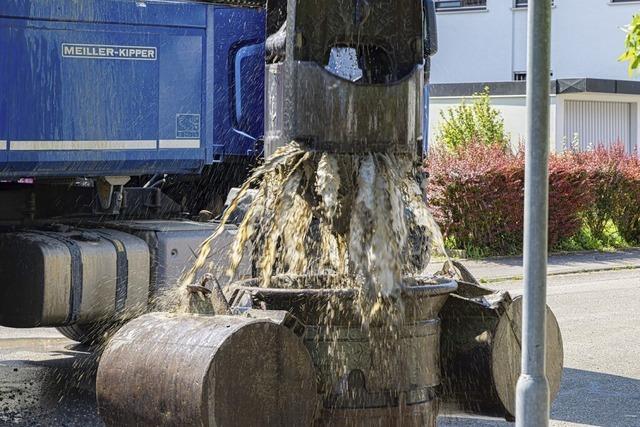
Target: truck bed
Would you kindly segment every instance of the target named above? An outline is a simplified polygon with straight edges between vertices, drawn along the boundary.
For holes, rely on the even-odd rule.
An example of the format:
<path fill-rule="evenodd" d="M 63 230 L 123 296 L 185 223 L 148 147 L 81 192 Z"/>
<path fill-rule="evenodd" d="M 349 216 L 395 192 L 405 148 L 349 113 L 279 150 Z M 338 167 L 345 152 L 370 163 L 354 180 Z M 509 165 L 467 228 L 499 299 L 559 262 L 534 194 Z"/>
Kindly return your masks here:
<path fill-rule="evenodd" d="M 0 5 L 0 160 L 0 178 L 127 175 L 143 175 L 157 173 L 198 173 L 205 165 L 223 161 L 228 155 L 250 156 L 262 132 L 263 87 L 264 13 L 262 9 L 191 1 L 125 0 L 1 0 Z"/>

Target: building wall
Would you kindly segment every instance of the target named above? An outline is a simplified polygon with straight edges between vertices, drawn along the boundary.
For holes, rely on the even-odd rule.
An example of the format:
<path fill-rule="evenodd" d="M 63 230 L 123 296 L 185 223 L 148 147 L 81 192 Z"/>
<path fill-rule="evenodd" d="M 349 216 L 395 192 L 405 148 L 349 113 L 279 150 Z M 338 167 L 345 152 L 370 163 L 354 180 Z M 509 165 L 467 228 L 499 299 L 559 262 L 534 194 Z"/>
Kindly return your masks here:
<path fill-rule="evenodd" d="M 526 98 L 522 95 L 517 95 L 513 96 L 495 96 L 491 98 L 492 105 L 500 111 L 504 120 L 505 130 L 510 136 L 511 145 L 515 150 L 525 140 L 526 132 Z M 429 130 L 429 141 L 433 144 L 437 144 L 437 137 L 442 121 L 441 113 L 464 102 L 471 102 L 471 100 L 460 97 L 435 97 L 430 99 Z M 551 147 L 556 147 L 556 96 L 551 97 L 550 115 Z"/>
<path fill-rule="evenodd" d="M 550 148 L 554 151 L 562 151 L 573 143 L 574 134 L 566 134 L 567 125 L 566 110 L 568 101 L 590 101 L 619 104 L 623 103 L 629 106 L 629 112 L 628 129 L 621 130 L 616 127 L 617 123 L 604 114 L 591 118 L 587 117 L 587 122 L 592 125 L 585 128 L 584 134 L 578 136 L 581 149 L 587 149 L 598 144 L 610 145 L 619 142 L 618 138 L 627 135 L 626 148 L 630 153 L 640 148 L 640 133 L 637 128 L 640 121 L 640 97 L 636 95 L 606 94 L 592 93 L 571 93 L 573 94 L 552 95 L 550 99 Z M 511 145 L 514 149 L 524 142 L 526 137 L 526 99 L 524 95 L 492 96 L 491 101 L 493 106 L 500 111 L 504 120 L 505 130 L 510 136 Z M 430 101 L 429 118 L 429 140 L 431 145 L 437 144 L 437 137 L 442 121 L 441 112 L 458 105 L 462 102 L 471 102 L 470 98 L 458 97 L 432 97 Z M 605 134 L 611 135 L 609 139 L 596 141 L 588 139 L 590 134 L 599 133 L 591 128 L 606 128 Z M 617 132 L 621 132 L 619 137 Z"/>
<path fill-rule="evenodd" d="M 432 83 L 451 83 L 509 81 L 513 79 L 513 73 L 526 70 L 527 9 L 513 9 L 513 0 L 487 0 L 487 10 L 471 11 L 450 11 L 438 13 L 439 51 L 432 61 Z M 626 65 L 616 61 L 623 49 L 624 33 L 620 28 L 629 23 L 633 14 L 640 11 L 640 2 L 613 3 L 608 0 L 554 0 L 552 15 L 552 70 L 554 79 L 587 77 L 609 79 L 628 79 Z"/>

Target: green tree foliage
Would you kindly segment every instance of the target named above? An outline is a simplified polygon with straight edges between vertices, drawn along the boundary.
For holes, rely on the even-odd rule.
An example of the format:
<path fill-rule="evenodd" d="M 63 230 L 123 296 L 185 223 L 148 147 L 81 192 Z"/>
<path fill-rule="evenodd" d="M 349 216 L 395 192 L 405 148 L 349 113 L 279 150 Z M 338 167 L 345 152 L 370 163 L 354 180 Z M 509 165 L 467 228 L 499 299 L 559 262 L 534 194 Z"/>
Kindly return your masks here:
<path fill-rule="evenodd" d="M 438 130 L 437 141 L 452 151 L 457 151 L 468 146 L 472 143 L 479 143 L 483 145 L 496 145 L 507 148 L 509 138 L 504 129 L 504 121 L 499 111 L 491 106 L 489 88 L 485 87 L 483 92 L 474 94 L 470 104 L 464 101 L 459 105 L 440 112 L 442 121 Z"/>
<path fill-rule="evenodd" d="M 624 28 L 624 30 L 627 34 L 625 41 L 625 52 L 618 59 L 623 62 L 628 62 L 628 67 L 629 75 L 632 75 L 640 66 L 640 13 L 633 16 L 631 23 Z"/>

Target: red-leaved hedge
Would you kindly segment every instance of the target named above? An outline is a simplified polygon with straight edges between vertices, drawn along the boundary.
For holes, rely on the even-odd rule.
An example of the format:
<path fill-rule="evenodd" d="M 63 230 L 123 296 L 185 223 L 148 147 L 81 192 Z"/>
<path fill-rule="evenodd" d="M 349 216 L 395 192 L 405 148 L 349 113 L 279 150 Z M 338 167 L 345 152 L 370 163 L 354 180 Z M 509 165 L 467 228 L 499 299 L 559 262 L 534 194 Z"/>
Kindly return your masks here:
<path fill-rule="evenodd" d="M 594 204 L 584 214 L 584 221 L 595 237 L 600 238 L 604 236 L 606 227 L 609 222 L 613 222 L 624 239 L 630 243 L 640 243 L 640 158 L 635 154 L 628 154 L 620 144 L 610 148 L 600 146 L 591 151 L 576 154 L 580 167 L 586 171 L 589 179 L 589 186 L 594 198 Z"/>
<path fill-rule="evenodd" d="M 614 214 L 613 220 L 622 236 L 628 242 L 634 244 L 640 244 L 640 157 L 636 156 L 628 156 L 620 168 L 623 178 L 622 184 L 620 189 L 622 196 L 619 201 L 619 205 Z"/>
<path fill-rule="evenodd" d="M 445 235 L 453 239 L 460 249 L 479 248 L 497 254 L 519 253 L 522 249 L 524 182 L 524 154 L 522 150 L 513 153 L 498 146 L 472 144 L 455 152 L 435 149 L 431 151 L 426 166 L 430 175 L 428 192 L 430 206 Z M 549 155 L 549 243 L 552 248 L 561 240 L 575 235 L 583 224 L 587 225 L 595 236 L 603 232 L 608 221 L 613 221 L 624 238 L 631 243 L 640 241 L 640 161 L 636 155 L 625 154 L 621 147 L 607 148 L 600 147 L 590 152 L 569 152 Z"/>
<path fill-rule="evenodd" d="M 472 144 L 454 153 L 444 150 L 432 150 L 428 158 L 427 169 L 429 173 L 428 198 L 430 207 L 445 236 L 454 238 L 457 246 L 462 249 L 483 248 L 499 253 L 510 252 L 520 239 L 522 226 L 522 204 L 523 160 L 521 155 L 506 155 L 502 148 L 495 146 L 485 146 L 481 144 Z"/>

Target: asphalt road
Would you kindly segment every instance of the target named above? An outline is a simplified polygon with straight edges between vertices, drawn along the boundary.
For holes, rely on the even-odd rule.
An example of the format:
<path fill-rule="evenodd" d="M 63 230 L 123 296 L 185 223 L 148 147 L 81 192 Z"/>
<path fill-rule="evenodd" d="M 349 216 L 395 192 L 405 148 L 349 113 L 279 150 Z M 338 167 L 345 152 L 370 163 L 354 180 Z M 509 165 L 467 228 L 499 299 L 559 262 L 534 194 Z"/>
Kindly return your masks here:
<path fill-rule="evenodd" d="M 563 335 L 565 362 L 560 392 L 552 407 L 551 426 L 591 426 L 640 427 L 640 270 L 636 269 L 549 277 L 548 303 L 556 316 Z M 512 425 L 504 421 L 471 417 L 443 416 L 440 421 L 440 426 L 483 427 Z M 521 282 L 503 282 L 493 287 L 521 293 Z"/>
<path fill-rule="evenodd" d="M 640 270 L 614 271 L 551 277 L 549 285 L 549 304 L 554 311 L 562 330 L 565 347 L 565 367 L 560 393 L 552 408 L 552 426 L 640 426 L 640 319 Z M 0 328 L 0 425 L 57 426 L 102 426 L 96 411 L 93 393 L 96 355 L 48 330 L 20 331 Z M 459 414 L 445 414 L 440 419 L 439 426 L 510 426 L 506 421 Z M 519 282 L 505 282 L 493 286 L 518 292 L 521 287 Z"/>

